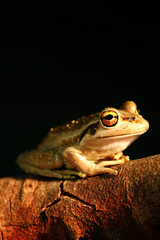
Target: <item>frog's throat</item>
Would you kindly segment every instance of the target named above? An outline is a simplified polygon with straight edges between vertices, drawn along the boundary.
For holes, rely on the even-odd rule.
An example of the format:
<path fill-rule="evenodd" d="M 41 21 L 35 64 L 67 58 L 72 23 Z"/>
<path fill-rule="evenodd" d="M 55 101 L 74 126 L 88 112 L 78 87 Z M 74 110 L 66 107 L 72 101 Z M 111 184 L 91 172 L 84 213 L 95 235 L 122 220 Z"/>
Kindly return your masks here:
<path fill-rule="evenodd" d="M 115 138 L 113 139 L 120 138 L 127 138 L 132 137 L 130 138 L 134 137 L 132 138 L 137 137 L 137 139 L 140 135 L 144 134 L 147 130 L 146 131 L 134 133 L 129 134 L 125 134 L 117 135 L 110 136 L 96 137 L 99 138 L 103 138 L 112 139 Z"/>

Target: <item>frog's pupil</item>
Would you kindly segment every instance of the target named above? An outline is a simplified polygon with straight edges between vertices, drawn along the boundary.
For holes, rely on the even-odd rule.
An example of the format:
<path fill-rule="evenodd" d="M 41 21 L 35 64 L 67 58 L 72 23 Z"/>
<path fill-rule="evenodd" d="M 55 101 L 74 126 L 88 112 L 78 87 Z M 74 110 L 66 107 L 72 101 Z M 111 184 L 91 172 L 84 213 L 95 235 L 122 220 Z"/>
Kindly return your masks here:
<path fill-rule="evenodd" d="M 107 114 L 109 115 L 105 116 L 105 119 L 108 120 L 112 120 L 113 119 L 113 115 L 111 114 Z"/>

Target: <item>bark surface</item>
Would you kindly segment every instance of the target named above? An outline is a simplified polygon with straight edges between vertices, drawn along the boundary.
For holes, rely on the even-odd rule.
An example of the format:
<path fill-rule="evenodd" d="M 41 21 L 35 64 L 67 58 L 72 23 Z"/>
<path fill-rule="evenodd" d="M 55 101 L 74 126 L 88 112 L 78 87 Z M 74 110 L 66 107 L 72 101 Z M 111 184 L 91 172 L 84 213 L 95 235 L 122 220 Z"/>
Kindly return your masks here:
<path fill-rule="evenodd" d="M 160 216 L 160 155 L 157 155 L 131 161 L 123 165 L 118 167 L 119 173 L 117 176 L 106 174 L 101 175 L 84 179 L 68 180 L 58 180 L 25 176 L 17 178 L 4 178 L 0 179 L 0 240 L 17 239 L 30 239 L 35 240 L 40 239 L 73 240 L 96 240 L 100 239 L 113 240 L 119 240 L 160 239 L 160 227 L 159 229 Z"/>

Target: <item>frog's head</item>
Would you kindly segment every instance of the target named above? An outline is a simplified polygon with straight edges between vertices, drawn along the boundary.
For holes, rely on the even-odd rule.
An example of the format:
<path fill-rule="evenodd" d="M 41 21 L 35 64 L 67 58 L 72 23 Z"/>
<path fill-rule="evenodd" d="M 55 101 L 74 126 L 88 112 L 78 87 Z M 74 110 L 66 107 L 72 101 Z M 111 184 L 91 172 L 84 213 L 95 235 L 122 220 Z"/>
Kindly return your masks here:
<path fill-rule="evenodd" d="M 136 104 L 132 101 L 126 101 L 119 109 L 113 108 L 106 108 L 100 113 L 98 118 L 95 123 L 90 125 L 87 132 L 81 141 L 81 145 L 85 146 L 89 148 L 100 149 L 109 150 L 107 149 L 115 150 L 115 152 L 122 151 L 136 139 L 141 135 L 147 131 L 149 127 L 149 123 L 138 113 Z"/>

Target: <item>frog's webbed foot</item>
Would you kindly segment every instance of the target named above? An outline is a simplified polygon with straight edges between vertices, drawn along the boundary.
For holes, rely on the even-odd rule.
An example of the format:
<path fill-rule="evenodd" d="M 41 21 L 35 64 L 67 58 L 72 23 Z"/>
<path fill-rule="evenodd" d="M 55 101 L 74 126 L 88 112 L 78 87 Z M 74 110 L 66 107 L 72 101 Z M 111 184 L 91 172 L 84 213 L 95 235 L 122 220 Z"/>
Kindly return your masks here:
<path fill-rule="evenodd" d="M 130 160 L 129 156 L 125 156 L 124 157 L 123 152 L 119 152 L 117 153 L 111 157 L 111 159 L 116 160 L 124 160 L 126 162 L 130 161 Z M 122 163 L 124 162 L 120 163 L 120 164 L 124 164 Z"/>
<path fill-rule="evenodd" d="M 125 162 L 129 162 L 130 160 L 129 156 L 124 156 L 123 154 L 122 159 L 124 159 Z"/>
<path fill-rule="evenodd" d="M 54 170 L 53 169 L 52 174 L 56 174 L 58 173 L 61 178 L 66 179 L 73 179 L 77 177 L 75 176 L 78 176 L 82 178 L 85 178 L 86 176 L 87 175 L 83 173 L 75 170 L 63 169 L 65 170 Z"/>
<path fill-rule="evenodd" d="M 98 169 L 102 171 L 116 175 L 118 174 L 118 171 L 111 168 L 108 168 L 108 166 L 112 166 L 117 165 L 124 164 L 124 163 L 129 161 L 129 159 L 130 161 L 129 156 L 124 156 L 122 152 L 118 152 L 120 153 L 115 154 L 111 160 L 107 160 L 99 162 L 97 165 L 97 169 Z M 111 171 L 113 172 L 110 172 Z"/>

